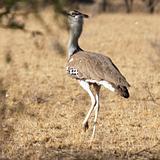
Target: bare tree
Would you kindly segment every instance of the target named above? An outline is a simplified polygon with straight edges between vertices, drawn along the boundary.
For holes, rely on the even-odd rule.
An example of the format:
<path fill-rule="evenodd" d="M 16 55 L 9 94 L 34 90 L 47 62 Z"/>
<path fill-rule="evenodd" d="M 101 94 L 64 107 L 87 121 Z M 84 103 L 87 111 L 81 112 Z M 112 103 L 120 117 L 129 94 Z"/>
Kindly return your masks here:
<path fill-rule="evenodd" d="M 155 7 L 159 1 L 160 0 L 141 0 L 144 2 L 148 9 L 150 13 L 154 13 L 155 9 Z M 133 0 L 123 0 L 125 1 L 126 9 L 127 14 L 128 13 L 132 12 L 133 2 Z"/>
<path fill-rule="evenodd" d="M 125 1 L 126 9 L 127 14 L 128 13 L 132 12 L 133 0 L 123 0 Z"/>
<path fill-rule="evenodd" d="M 156 0 L 146 0 L 146 3 L 150 13 L 154 13 L 155 7 L 158 1 Z"/>
<path fill-rule="evenodd" d="M 94 3 L 95 3 L 93 9 L 94 14 L 101 13 L 106 11 L 109 4 L 108 0 L 95 0 Z"/>

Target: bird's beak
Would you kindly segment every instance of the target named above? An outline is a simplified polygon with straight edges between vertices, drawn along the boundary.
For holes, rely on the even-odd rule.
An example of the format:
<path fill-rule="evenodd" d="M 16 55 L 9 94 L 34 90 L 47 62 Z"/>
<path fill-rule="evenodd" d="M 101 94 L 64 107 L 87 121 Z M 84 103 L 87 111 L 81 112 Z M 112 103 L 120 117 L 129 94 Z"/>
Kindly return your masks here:
<path fill-rule="evenodd" d="M 88 18 L 90 17 L 86 14 L 82 14 L 84 18 Z"/>

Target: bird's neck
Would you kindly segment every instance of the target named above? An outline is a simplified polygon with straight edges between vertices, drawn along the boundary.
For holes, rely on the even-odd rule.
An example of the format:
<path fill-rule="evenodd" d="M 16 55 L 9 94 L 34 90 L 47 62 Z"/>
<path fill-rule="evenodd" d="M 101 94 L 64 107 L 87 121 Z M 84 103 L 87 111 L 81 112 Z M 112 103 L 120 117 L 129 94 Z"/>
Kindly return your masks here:
<path fill-rule="evenodd" d="M 82 25 L 77 25 L 79 26 L 73 27 L 70 29 L 70 34 L 68 46 L 68 58 L 69 58 L 75 53 L 78 51 L 82 50 L 79 46 L 78 41 L 80 36 L 82 32 Z"/>

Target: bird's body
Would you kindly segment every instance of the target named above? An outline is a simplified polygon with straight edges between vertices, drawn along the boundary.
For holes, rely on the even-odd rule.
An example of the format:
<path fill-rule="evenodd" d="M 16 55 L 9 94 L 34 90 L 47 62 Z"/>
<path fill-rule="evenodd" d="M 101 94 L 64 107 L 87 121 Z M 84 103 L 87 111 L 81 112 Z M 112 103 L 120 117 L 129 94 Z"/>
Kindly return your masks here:
<path fill-rule="evenodd" d="M 72 55 L 68 61 L 68 68 L 67 68 L 69 75 L 73 77 L 74 78 L 81 80 L 96 81 L 94 82 L 98 84 L 102 81 L 106 81 L 111 84 L 116 88 L 118 86 L 122 86 L 129 87 L 129 85 L 124 76 L 122 75 L 118 69 L 113 63 L 110 58 L 101 54 L 89 52 L 81 51 L 80 51 L 73 55 Z M 72 70 L 76 70 L 76 74 L 72 74 Z"/>
<path fill-rule="evenodd" d="M 87 17 L 88 16 L 77 11 L 72 11 L 67 15 L 69 15 L 69 19 L 70 29 L 71 29 L 69 42 L 68 49 L 68 54 L 67 71 L 69 75 L 77 80 L 83 88 L 83 89 L 87 91 L 91 98 L 92 104 L 90 109 L 83 123 L 83 126 L 85 130 L 88 128 L 88 120 L 93 110 L 95 110 L 95 114 L 94 125 L 91 141 L 92 140 L 95 134 L 96 125 L 99 108 L 99 95 L 100 87 L 103 86 L 114 92 L 116 92 L 122 96 L 122 97 L 127 98 L 129 97 L 129 93 L 127 88 L 130 86 L 125 77 L 121 74 L 119 70 L 114 64 L 110 58 L 101 54 L 90 52 L 83 51 L 79 46 L 78 44 L 78 40 L 81 34 L 83 25 L 83 18 Z M 96 95 L 93 95 L 93 93 L 90 88 L 90 85 L 94 85 L 93 86 L 96 92 Z"/>

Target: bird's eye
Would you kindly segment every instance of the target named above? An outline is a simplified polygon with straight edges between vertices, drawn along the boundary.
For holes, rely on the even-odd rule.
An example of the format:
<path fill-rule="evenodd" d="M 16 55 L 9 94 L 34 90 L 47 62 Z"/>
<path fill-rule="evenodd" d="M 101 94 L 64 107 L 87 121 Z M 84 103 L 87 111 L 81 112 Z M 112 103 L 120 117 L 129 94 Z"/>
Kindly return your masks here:
<path fill-rule="evenodd" d="M 73 13 L 72 11 L 72 16 L 74 16 L 74 17 L 80 14 L 78 13 L 80 12 L 75 11 Z"/>
<path fill-rule="evenodd" d="M 72 13 L 72 17 L 73 16 L 79 15 L 76 13 Z"/>

